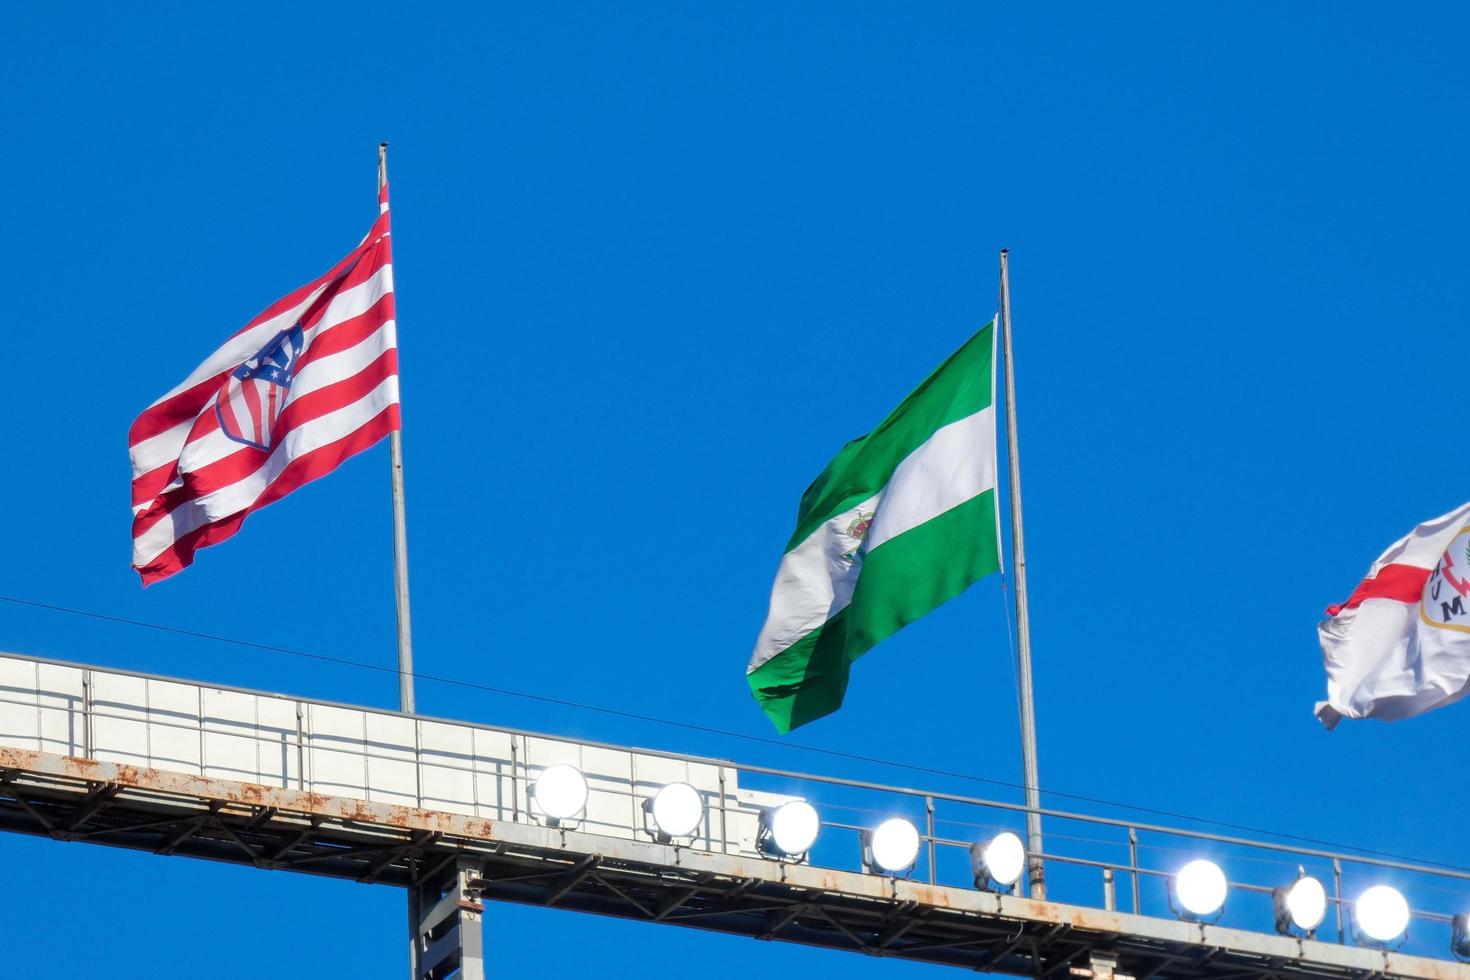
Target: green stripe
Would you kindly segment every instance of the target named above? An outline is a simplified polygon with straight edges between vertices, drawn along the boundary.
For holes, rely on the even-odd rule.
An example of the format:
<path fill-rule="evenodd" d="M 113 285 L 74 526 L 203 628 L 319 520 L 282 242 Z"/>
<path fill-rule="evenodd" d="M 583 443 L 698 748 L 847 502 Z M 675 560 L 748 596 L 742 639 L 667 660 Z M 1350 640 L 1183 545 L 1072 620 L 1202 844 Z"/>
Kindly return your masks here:
<path fill-rule="evenodd" d="M 754 696 L 780 733 L 786 732 L 835 711 L 843 701 L 851 664 L 882 640 L 951 599 L 979 579 L 1000 569 L 996 516 L 996 491 L 992 489 L 884 543 L 866 556 L 850 606 L 752 672 L 747 677 Z"/>
<path fill-rule="evenodd" d="M 796 530 L 786 547 L 788 552 L 826 521 L 860 503 L 885 486 L 898 464 L 943 426 L 988 407 L 992 401 L 993 322 L 983 328 L 944 363 L 871 432 L 847 444 L 804 493 L 800 503 Z"/>

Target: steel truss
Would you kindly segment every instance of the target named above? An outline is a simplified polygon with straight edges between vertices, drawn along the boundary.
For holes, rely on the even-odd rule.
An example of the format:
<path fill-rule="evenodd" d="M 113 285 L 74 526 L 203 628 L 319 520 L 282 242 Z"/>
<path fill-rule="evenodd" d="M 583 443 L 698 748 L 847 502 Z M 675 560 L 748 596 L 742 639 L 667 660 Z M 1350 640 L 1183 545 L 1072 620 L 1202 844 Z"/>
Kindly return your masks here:
<path fill-rule="evenodd" d="M 1455 963 L 815 868 L 363 801 L 0 747 L 0 830 L 412 889 L 422 910 L 413 945 L 425 980 L 451 975 L 479 978 L 481 902 L 498 901 L 544 906 L 889 957 L 1055 980 L 1074 976 L 1144 980 L 1173 977 L 1207 980 L 1289 980 L 1314 977 L 1354 980 L 1390 975 L 1439 980 L 1470 980 L 1470 969 Z"/>

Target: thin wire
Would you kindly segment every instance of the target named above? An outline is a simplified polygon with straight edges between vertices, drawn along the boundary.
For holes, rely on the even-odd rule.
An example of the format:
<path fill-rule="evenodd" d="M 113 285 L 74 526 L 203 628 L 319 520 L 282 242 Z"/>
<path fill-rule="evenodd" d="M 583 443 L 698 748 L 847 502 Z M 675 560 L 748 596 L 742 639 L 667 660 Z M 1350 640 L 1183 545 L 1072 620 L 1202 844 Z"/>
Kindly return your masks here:
<path fill-rule="evenodd" d="M 450 677 L 414 672 L 412 677 L 421 680 L 601 714 L 803 752 L 930 775 L 1023 790 L 1024 784 L 764 737 L 606 707 L 513 690 Z M 396 668 L 126 618 L 0 594 L 0 601 L 28 607 L 312 660 L 320 662 L 397 675 Z M 1049 796 L 1134 811 L 1138 813 L 1192 822 L 1375 857 L 1434 866 L 1468 873 L 1469 869 L 1442 862 L 1416 858 L 1272 830 L 1056 790 L 1041 788 Z"/>

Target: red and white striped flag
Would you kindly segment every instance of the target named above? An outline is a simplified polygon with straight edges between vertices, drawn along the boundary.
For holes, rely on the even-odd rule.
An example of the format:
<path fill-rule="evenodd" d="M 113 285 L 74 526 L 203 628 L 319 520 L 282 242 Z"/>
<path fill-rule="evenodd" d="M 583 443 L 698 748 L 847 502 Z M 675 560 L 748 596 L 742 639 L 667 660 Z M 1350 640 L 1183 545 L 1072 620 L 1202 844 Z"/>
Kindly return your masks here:
<path fill-rule="evenodd" d="M 336 468 L 346 458 L 370 447 L 400 425 L 388 196 L 386 185 L 380 192 L 380 214 L 365 240 L 325 275 L 283 297 L 254 318 L 172 390 L 149 406 L 130 427 L 129 452 L 132 466 L 133 564 L 145 586 L 187 568 L 199 548 L 219 543 L 235 534 L 247 515 Z"/>

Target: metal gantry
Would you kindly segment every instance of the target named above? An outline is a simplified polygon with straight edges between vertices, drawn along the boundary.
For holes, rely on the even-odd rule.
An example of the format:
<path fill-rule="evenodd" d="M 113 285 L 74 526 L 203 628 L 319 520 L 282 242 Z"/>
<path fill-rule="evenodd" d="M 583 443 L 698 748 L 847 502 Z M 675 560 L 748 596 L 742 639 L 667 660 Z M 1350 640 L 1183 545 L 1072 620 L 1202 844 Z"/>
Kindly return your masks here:
<path fill-rule="evenodd" d="M 1324 940 L 1271 933 L 1268 882 L 1231 884 L 1241 914 L 1266 910 L 1252 929 L 1151 914 L 1168 869 L 1140 860 L 1140 835 L 1218 849 L 1250 848 L 1285 861 L 1433 877 L 1470 897 L 1470 876 L 1430 867 L 1052 811 L 1049 817 L 1117 835 L 1118 857 L 1104 858 L 1054 831 L 1048 860 L 1052 899 L 1066 894 L 1070 867 L 1077 902 L 1041 901 L 973 888 L 962 856 L 980 829 L 1025 816 L 1025 806 L 605 745 L 4 654 L 0 659 L 0 830 L 409 888 L 415 910 L 411 939 L 424 980 L 483 977 L 483 918 L 486 902 L 517 902 L 932 963 L 1036 977 L 1340 978 L 1388 975 L 1439 980 L 1470 980 L 1470 967 L 1448 960 L 1354 945 L 1342 929 Z M 924 858 L 910 877 L 877 875 L 839 865 L 875 811 L 923 814 Z M 823 846 L 802 862 L 764 856 L 756 843 L 760 811 L 800 795 L 824 810 Z M 538 770 L 567 758 L 579 761 L 592 788 L 584 819 L 552 827 L 527 796 Z M 703 826 L 692 840 L 664 843 L 648 830 L 642 803 L 659 785 L 676 779 L 696 786 L 707 806 Z M 1448 932 L 1448 914 L 1416 911 L 1416 930 Z M 1122 877 L 1128 878 L 1129 911 L 1115 907 Z M 757 791 L 742 783 L 763 780 L 783 793 Z M 866 797 L 888 801 L 884 806 L 856 807 Z M 1338 888 L 1335 910 L 1351 907 Z"/>

